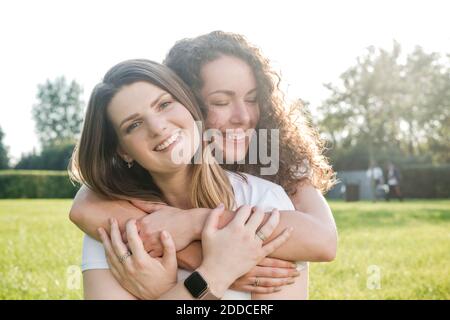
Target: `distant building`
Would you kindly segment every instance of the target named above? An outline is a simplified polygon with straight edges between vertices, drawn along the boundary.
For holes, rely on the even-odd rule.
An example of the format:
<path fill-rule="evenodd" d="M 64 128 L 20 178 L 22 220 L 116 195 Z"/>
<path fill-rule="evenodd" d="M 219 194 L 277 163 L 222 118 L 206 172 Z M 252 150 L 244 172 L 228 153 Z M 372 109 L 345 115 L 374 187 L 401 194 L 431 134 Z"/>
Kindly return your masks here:
<path fill-rule="evenodd" d="M 367 170 L 359 170 L 357 171 L 341 171 L 337 172 L 337 176 L 339 183 L 332 189 L 327 193 L 326 197 L 329 199 L 346 199 L 351 201 L 362 200 L 373 200 L 373 197 L 371 189 L 371 182 L 370 178 L 367 174 Z"/>

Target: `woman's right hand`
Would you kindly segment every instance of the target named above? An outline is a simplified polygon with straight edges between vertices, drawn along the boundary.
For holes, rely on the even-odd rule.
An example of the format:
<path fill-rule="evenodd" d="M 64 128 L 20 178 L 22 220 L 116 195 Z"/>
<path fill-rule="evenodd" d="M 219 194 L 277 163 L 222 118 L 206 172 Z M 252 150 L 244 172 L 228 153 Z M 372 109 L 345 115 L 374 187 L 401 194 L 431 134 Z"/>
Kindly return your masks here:
<path fill-rule="evenodd" d="M 230 288 L 237 291 L 262 294 L 273 293 L 281 290 L 283 286 L 291 284 L 295 282 L 295 280 L 300 274 L 297 269 L 297 265 L 292 262 L 279 259 L 266 257 L 246 274 L 239 278 L 232 284 Z M 258 278 L 258 286 L 255 286 L 256 280 Z"/>
<path fill-rule="evenodd" d="M 105 249 L 105 253 L 111 272 L 120 285 L 136 297 L 143 299 L 156 299 L 177 284 L 177 264 L 175 246 L 170 234 L 166 231 L 161 232 L 161 238 L 164 248 L 164 254 L 162 258 L 153 258 L 146 252 L 138 233 L 135 220 L 130 220 L 126 225 L 128 236 L 128 248 L 123 242 L 116 219 L 111 219 L 111 235 L 109 236 L 103 228 L 99 228 L 98 232 Z"/>
<path fill-rule="evenodd" d="M 263 246 L 263 240 L 256 233 L 264 218 L 264 212 L 256 207 L 242 206 L 236 213 L 235 218 L 225 227 L 219 230 L 219 225 L 220 217 L 224 211 L 223 205 L 221 205 L 212 211 L 205 224 L 202 234 L 203 260 L 201 265 L 197 270 L 210 282 L 208 282 L 215 295 L 220 297 L 231 285 L 236 280 L 248 272 L 260 262 L 261 260 L 281 246 L 289 237 L 293 228 L 286 229 L 277 237 L 270 242 Z M 271 216 L 259 230 L 267 239 L 270 236 L 278 225 L 280 216 L 278 210 L 273 210 Z"/>

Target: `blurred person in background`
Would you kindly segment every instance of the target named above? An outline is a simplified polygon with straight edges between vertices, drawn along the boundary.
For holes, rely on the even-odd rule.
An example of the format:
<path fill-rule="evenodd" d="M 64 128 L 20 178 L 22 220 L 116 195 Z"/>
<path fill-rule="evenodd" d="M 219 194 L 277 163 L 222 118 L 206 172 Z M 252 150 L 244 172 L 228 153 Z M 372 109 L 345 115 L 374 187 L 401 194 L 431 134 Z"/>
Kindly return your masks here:
<path fill-rule="evenodd" d="M 387 181 L 389 189 L 386 199 L 387 201 L 391 201 L 390 200 L 393 195 L 401 201 L 403 201 L 403 197 L 400 189 L 400 185 L 401 177 L 400 172 L 395 166 L 392 162 L 389 162 L 387 166 Z"/>
<path fill-rule="evenodd" d="M 375 203 L 379 198 L 383 198 L 385 195 L 384 183 L 383 172 L 381 168 L 379 166 L 376 161 L 372 160 L 371 159 L 369 167 L 366 174 L 370 181 L 371 184 L 372 198 Z"/>

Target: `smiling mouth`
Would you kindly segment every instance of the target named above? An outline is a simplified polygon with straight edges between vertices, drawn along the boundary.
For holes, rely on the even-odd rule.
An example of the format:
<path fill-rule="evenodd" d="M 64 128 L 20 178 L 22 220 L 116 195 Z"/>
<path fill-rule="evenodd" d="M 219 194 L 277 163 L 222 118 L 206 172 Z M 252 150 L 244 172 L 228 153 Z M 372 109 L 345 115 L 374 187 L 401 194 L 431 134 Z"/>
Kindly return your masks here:
<path fill-rule="evenodd" d="M 154 151 L 159 151 L 157 152 L 163 151 L 168 148 L 172 145 L 177 141 L 181 134 L 181 130 L 177 130 L 177 131 L 164 141 L 160 144 L 154 148 Z"/>
<path fill-rule="evenodd" d="M 227 130 L 225 133 L 223 131 L 222 134 L 223 136 L 226 140 L 238 143 L 243 142 L 245 142 L 247 136 L 246 133 L 240 130 L 236 132 L 235 130 L 235 132 Z"/>
<path fill-rule="evenodd" d="M 240 141 L 245 139 L 247 136 L 246 132 L 242 129 L 232 130 L 228 129 L 224 132 L 221 132 L 225 139 L 230 140 Z"/>

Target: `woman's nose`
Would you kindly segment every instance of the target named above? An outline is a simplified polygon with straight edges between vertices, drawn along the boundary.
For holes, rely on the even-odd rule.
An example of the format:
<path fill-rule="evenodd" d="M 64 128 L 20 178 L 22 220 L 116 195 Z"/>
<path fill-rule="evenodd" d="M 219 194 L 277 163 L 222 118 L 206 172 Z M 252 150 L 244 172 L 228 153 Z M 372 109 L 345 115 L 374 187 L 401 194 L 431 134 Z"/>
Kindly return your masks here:
<path fill-rule="evenodd" d="M 249 123 L 251 118 L 250 115 L 247 105 L 243 102 L 239 101 L 241 102 L 237 102 L 233 105 L 232 116 L 230 120 L 233 124 L 239 124 L 244 125 Z"/>
<path fill-rule="evenodd" d="M 156 137 L 161 135 L 164 134 L 167 129 L 167 122 L 164 116 L 158 116 L 152 115 L 147 118 L 148 126 L 148 130 L 151 137 Z"/>

